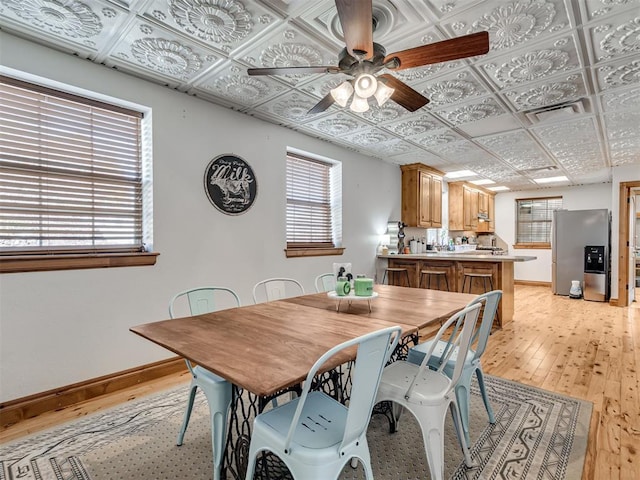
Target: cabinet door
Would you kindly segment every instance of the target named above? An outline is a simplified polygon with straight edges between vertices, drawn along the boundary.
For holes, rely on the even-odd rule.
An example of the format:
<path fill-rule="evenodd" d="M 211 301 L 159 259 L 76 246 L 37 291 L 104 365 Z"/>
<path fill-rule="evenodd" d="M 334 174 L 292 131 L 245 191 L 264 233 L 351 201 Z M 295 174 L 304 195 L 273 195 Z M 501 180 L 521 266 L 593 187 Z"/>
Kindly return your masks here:
<path fill-rule="evenodd" d="M 472 227 L 472 223 L 473 207 L 472 203 L 474 203 L 472 199 L 473 194 L 472 190 L 463 185 L 463 205 L 464 213 L 463 211 L 464 224 L 463 226 L 465 230 L 470 230 Z M 475 205 L 477 205 L 477 196 L 476 198 Z"/>
<path fill-rule="evenodd" d="M 487 193 L 483 192 L 478 192 L 478 209 L 479 213 L 486 215 L 488 215 L 489 207 L 489 196 Z"/>
<path fill-rule="evenodd" d="M 431 175 L 424 172 L 419 172 L 419 227 L 431 227 Z"/>
<path fill-rule="evenodd" d="M 488 205 L 489 227 L 489 231 L 494 233 L 495 229 L 495 196 L 493 195 L 489 195 Z"/>
<path fill-rule="evenodd" d="M 431 227 L 440 228 L 442 227 L 442 180 L 440 177 L 432 176 L 431 179 Z"/>

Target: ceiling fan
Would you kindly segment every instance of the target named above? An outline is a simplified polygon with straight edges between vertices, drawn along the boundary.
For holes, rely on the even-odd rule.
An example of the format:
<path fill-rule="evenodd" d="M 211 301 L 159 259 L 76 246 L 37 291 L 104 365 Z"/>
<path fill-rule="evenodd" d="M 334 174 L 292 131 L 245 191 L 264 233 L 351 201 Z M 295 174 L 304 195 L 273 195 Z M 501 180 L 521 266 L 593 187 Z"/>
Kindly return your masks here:
<path fill-rule="evenodd" d="M 313 114 L 324 111 L 336 102 L 344 108 L 353 94 L 350 109 L 357 112 L 363 112 L 369 109 L 368 98 L 374 96 L 381 107 L 389 98 L 411 112 L 415 111 L 427 104 L 430 100 L 392 75 L 385 73 L 375 76 L 382 69 L 395 71 L 485 54 L 489 51 L 489 34 L 485 31 L 479 32 L 397 52 L 387 55 L 383 46 L 373 42 L 373 25 L 375 20 L 372 10 L 372 0 L 335 0 L 339 18 L 344 35 L 346 46 L 339 55 L 338 66 L 312 66 L 265 68 L 248 68 L 248 75 L 277 75 L 331 73 L 343 73 L 353 77 L 332 90 L 307 113 Z"/>

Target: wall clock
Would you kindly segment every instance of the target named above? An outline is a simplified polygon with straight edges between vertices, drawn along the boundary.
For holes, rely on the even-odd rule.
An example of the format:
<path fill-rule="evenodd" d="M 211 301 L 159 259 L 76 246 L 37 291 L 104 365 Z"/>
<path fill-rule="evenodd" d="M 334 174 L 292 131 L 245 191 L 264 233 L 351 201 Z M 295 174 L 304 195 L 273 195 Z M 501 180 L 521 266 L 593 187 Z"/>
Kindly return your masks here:
<path fill-rule="evenodd" d="M 253 170 L 245 160 L 233 154 L 224 154 L 212 159 L 205 170 L 204 181 L 205 192 L 210 201 L 217 209 L 226 214 L 237 215 L 244 213 L 252 206 L 257 194 L 257 181 Z"/>

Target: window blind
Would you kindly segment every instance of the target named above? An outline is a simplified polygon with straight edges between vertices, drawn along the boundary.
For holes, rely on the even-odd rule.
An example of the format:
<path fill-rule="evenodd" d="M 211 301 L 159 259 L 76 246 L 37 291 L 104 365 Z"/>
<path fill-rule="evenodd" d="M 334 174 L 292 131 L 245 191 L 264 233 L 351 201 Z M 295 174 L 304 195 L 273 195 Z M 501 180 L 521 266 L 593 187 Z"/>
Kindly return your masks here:
<path fill-rule="evenodd" d="M 51 250 L 80 250 L 105 251 L 140 250 L 142 243 L 142 205 L 141 114 L 62 92 L 0 76 L 0 249 L 3 253 Z"/>
<path fill-rule="evenodd" d="M 526 199 L 517 199 L 517 222 L 516 243 L 550 243 L 553 213 L 553 211 L 562 208 L 562 197 L 552 197 L 548 198 Z"/>
<path fill-rule="evenodd" d="M 287 159 L 287 198 L 286 221 L 287 225 L 286 234 L 288 247 L 334 247 L 332 227 L 332 216 L 330 178 L 331 165 L 329 164 L 288 154 Z"/>

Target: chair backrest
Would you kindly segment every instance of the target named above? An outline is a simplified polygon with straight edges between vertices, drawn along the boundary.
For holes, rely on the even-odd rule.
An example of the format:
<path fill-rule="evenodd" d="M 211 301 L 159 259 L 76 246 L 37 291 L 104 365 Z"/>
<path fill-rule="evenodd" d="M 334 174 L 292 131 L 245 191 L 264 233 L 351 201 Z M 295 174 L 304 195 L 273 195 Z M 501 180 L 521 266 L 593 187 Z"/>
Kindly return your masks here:
<path fill-rule="evenodd" d="M 312 367 L 305 382 L 285 443 L 285 449 L 288 450 L 295 431 L 300 421 L 300 416 L 314 378 L 318 371 L 327 360 L 340 351 L 358 344 L 357 354 L 352 379 L 353 379 L 347 417 L 340 451 L 366 433 L 383 369 L 401 337 L 401 330 L 400 326 L 394 326 L 372 332 L 342 343 L 330 349 L 317 360 Z"/>
<path fill-rule="evenodd" d="M 315 286 L 318 293 L 331 291 L 335 290 L 336 284 L 336 278 L 333 273 L 323 273 L 325 274 L 318 275 L 315 280 Z"/>
<path fill-rule="evenodd" d="M 405 394 L 405 398 L 410 398 L 414 386 L 418 378 L 422 377 L 422 373 L 428 366 L 429 360 L 433 354 L 434 350 L 449 328 L 452 328 L 447 347 L 439 360 L 439 365 L 437 371 L 441 372 L 448 363 L 457 348 L 460 352 L 467 352 L 470 347 L 481 306 L 479 302 L 466 307 L 452 316 L 443 324 L 430 344 L 430 347 L 425 356 L 418 370 Z M 465 354 L 459 352 L 456 358 L 453 374 L 451 376 L 451 381 L 450 388 L 453 388 L 457 383 L 461 375 L 465 360 Z"/>
<path fill-rule="evenodd" d="M 472 305 L 477 303 L 484 304 L 484 309 L 480 325 L 476 330 L 471 342 L 472 345 L 477 341 L 473 360 L 479 359 L 486 349 L 489 335 L 490 335 L 499 302 L 502 296 L 502 290 L 494 290 L 481 295 L 469 304 Z"/>
<path fill-rule="evenodd" d="M 294 279 L 288 278 L 270 278 L 258 282 L 253 288 L 253 299 L 255 304 L 267 301 L 272 301 L 305 294 L 304 289 L 301 283 Z"/>
<path fill-rule="evenodd" d="M 219 309 L 240 306 L 240 301 L 238 296 L 233 290 L 223 287 L 197 287 L 180 292 L 173 297 L 169 303 L 169 314 L 172 319 L 180 315 L 178 312 L 178 303 L 186 299 L 188 310 L 191 315 L 198 315 L 211 312 Z"/>

